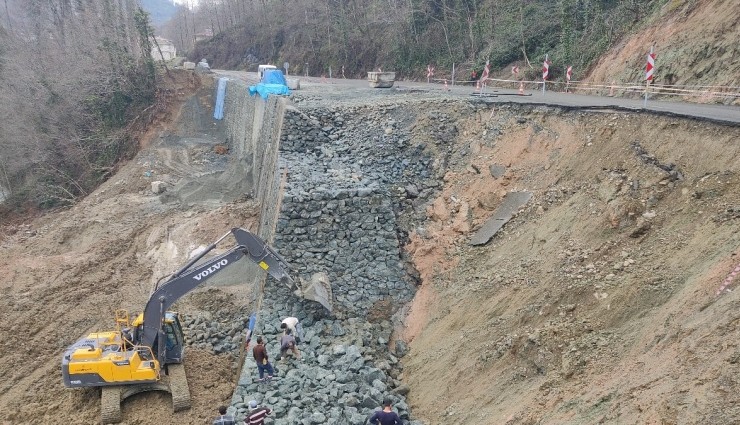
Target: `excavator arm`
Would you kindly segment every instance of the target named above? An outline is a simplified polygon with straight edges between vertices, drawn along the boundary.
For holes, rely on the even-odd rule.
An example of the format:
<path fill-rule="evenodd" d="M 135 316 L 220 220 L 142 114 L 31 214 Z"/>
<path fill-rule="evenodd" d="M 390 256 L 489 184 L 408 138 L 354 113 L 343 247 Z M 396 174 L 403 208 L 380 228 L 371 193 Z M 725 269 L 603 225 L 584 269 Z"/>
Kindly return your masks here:
<path fill-rule="evenodd" d="M 226 252 L 197 265 L 194 265 L 216 247 L 218 243 L 227 237 L 228 233 L 209 246 L 201 253 L 169 277 L 167 281 L 157 287 L 148 300 L 143 315 L 143 327 L 139 343 L 144 346 L 153 347 L 156 339 L 164 341 L 164 330 L 163 322 L 166 312 L 170 306 L 183 296 L 210 279 L 243 257 L 247 257 L 266 271 L 274 278 L 287 283 L 291 286 L 296 286 L 287 272 L 289 267 L 285 260 L 264 241 L 252 233 L 240 228 L 233 228 L 230 233 L 235 237 L 237 245 Z M 157 358 L 162 364 L 164 356 L 164 344 L 158 344 Z"/>

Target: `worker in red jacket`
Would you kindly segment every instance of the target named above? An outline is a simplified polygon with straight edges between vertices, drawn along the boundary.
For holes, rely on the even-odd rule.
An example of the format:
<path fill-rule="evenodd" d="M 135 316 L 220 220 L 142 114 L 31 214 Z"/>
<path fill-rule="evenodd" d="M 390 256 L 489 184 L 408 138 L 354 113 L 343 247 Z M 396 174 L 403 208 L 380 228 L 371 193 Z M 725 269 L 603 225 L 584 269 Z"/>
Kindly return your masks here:
<path fill-rule="evenodd" d="M 249 412 L 247 416 L 244 421 L 245 424 L 254 425 L 264 425 L 264 420 L 266 416 L 272 413 L 272 409 L 265 407 L 259 407 L 257 400 L 251 400 L 248 405 L 249 407 Z"/>

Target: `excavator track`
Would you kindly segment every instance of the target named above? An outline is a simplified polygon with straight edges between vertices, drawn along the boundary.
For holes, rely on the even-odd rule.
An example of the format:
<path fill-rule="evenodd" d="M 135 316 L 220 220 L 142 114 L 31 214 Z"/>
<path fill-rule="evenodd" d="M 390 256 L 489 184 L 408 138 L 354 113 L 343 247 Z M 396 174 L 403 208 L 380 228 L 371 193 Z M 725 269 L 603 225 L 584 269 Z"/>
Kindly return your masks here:
<path fill-rule="evenodd" d="M 173 407 L 173 411 L 176 412 L 188 409 L 191 407 L 191 401 L 190 394 L 184 367 L 182 364 L 168 364 L 169 387 L 172 397 Z"/>
<path fill-rule="evenodd" d="M 106 386 L 102 387 L 101 398 L 101 420 L 102 424 L 112 424 L 122 422 L 121 400 L 122 388 L 121 386 Z"/>

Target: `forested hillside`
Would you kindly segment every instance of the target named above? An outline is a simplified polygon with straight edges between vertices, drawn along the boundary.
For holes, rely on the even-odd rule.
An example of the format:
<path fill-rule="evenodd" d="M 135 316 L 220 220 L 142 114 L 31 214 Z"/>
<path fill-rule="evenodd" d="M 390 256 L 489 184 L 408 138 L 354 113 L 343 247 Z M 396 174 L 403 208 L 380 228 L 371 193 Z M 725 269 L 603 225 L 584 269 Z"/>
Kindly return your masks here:
<path fill-rule="evenodd" d="M 275 0 L 248 3 L 231 0 L 200 1 L 198 8 L 177 15 L 163 30 L 164 35 L 180 44 L 177 48 L 190 52 L 193 59 L 207 58 L 216 67 L 236 68 L 245 66 L 249 59 L 277 63 L 290 62 L 295 72 L 304 73 L 306 64 L 313 75 L 327 73 L 330 66 L 337 74 L 343 65 L 347 76 L 360 74 L 375 67 L 392 69 L 405 75 L 421 75 L 429 63 L 449 69 L 454 62 L 465 72 L 481 68 L 488 59 L 494 69 L 502 68 L 515 61 L 534 64 L 529 72 L 536 73 L 545 54 L 557 59 L 552 70 L 556 74 L 565 62 L 582 71 L 623 34 L 639 25 L 667 0 L 640 1 L 636 0 L 416 0 L 398 1 L 334 0 L 286 2 Z M 211 29 L 215 37 L 192 48 L 193 35 L 206 28 Z"/>
<path fill-rule="evenodd" d="M 153 101 L 155 90 L 154 67 L 149 55 L 151 31 L 147 15 L 138 8 L 137 0 L 47 0 L 6 0 L 0 9 L 0 165 L 0 186 L 6 200 L 4 207 L 44 208 L 71 203 L 85 195 L 113 172 L 116 162 L 134 151 L 134 142 L 124 129 L 135 115 Z"/>

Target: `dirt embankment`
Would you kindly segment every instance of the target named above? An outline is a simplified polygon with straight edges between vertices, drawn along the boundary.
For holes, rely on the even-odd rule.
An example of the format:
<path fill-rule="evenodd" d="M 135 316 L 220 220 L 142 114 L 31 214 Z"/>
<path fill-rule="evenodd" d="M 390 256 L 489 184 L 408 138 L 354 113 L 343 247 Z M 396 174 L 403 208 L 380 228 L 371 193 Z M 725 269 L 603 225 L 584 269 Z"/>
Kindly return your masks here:
<path fill-rule="evenodd" d="M 411 386 L 411 409 L 431 424 L 593 424 L 597 423 L 728 424 L 740 422 L 740 352 L 737 308 L 740 304 L 738 291 L 716 297 L 715 291 L 740 260 L 740 167 L 740 128 L 717 126 L 696 121 L 623 113 L 561 113 L 549 108 L 517 111 L 504 107 L 489 113 L 470 114 L 465 108 L 457 111 L 459 135 L 453 148 L 443 193 L 428 210 L 429 220 L 417 228 L 409 248 L 424 281 L 415 303 L 405 337 L 413 340 L 405 365 L 404 380 Z M 534 191 L 534 198 L 486 247 L 467 246 L 471 232 L 488 218 L 506 191 Z M 420 141 L 437 127 L 422 119 L 414 127 Z M 488 168 L 495 164 L 507 167 L 504 176 L 494 179 Z"/>
<path fill-rule="evenodd" d="M 720 0 L 678 1 L 668 1 L 656 14 L 647 26 L 627 36 L 608 51 L 591 69 L 585 81 L 600 83 L 615 81 L 617 85 L 643 81 L 647 54 L 651 46 L 655 47 L 656 62 L 655 84 L 691 86 L 709 92 L 736 92 L 740 82 L 740 48 L 738 44 L 738 23 L 740 19 L 740 8 L 735 0 Z M 680 100 L 707 102 L 717 102 L 717 98 L 701 94 L 694 96 L 682 96 Z M 734 104 L 738 104 L 740 99 L 734 99 Z"/>
<path fill-rule="evenodd" d="M 223 167 L 224 153 L 215 140 L 203 137 L 212 131 L 212 85 L 189 74 L 186 78 L 179 78 L 170 88 L 169 109 L 139 137 L 143 151 L 96 191 L 74 207 L 22 224 L 7 225 L 0 227 L 0 293 L 0 423 L 89 424 L 99 422 L 99 389 L 68 390 L 63 387 L 60 367 L 62 351 L 85 333 L 113 328 L 114 310 L 124 308 L 132 314 L 141 311 L 156 280 L 170 273 L 185 262 L 192 250 L 212 242 L 235 226 L 251 227 L 258 223 L 258 205 L 250 201 L 227 203 L 202 198 L 202 205 L 182 206 L 173 192 L 156 195 L 151 191 L 152 180 L 166 181 L 170 190 L 183 178 Z M 123 404 L 124 419 L 130 424 L 161 423 L 202 424 L 213 418 L 215 406 L 229 403 L 237 374 L 235 358 L 213 355 L 209 351 L 190 348 L 186 364 L 193 401 L 193 409 L 173 415 L 169 394 L 148 393 L 135 396 Z M 192 316 L 207 311 L 210 300 L 228 289 L 217 289 L 189 298 L 178 307 Z M 220 302 L 225 310 L 235 307 Z M 237 304 L 243 298 L 229 297 Z"/>

